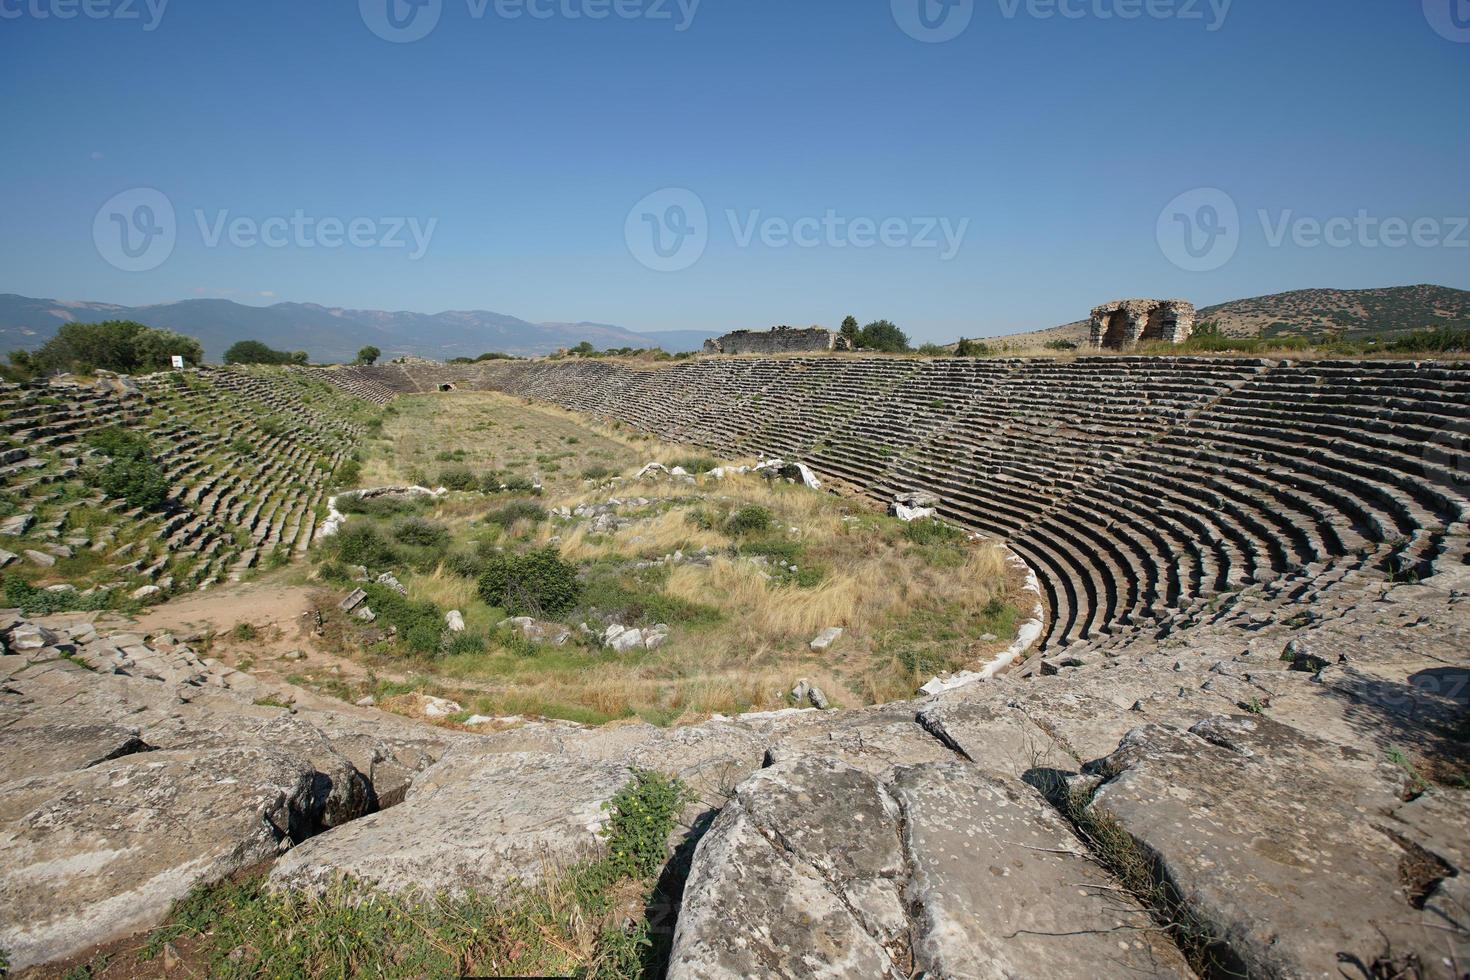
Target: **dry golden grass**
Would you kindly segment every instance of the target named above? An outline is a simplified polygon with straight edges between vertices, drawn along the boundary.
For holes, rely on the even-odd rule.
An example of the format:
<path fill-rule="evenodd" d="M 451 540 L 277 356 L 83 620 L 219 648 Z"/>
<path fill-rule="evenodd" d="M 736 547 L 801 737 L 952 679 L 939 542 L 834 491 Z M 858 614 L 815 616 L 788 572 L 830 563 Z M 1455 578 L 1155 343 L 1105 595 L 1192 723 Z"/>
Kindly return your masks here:
<path fill-rule="evenodd" d="M 668 603 L 673 636 L 659 651 L 617 655 L 576 640 L 562 648 L 502 649 L 493 629 L 503 614 L 480 601 L 475 582 L 443 569 L 401 576 L 412 598 L 464 613 L 472 635 L 485 637 L 486 648 L 413 663 L 435 690 L 484 715 L 541 715 L 595 723 L 636 716 L 661 724 L 789 706 L 787 694 L 801 678 L 820 685 L 837 706 L 853 706 L 908 697 L 942 664 L 980 659 L 1009 642 L 1009 635 L 985 644 L 975 639 L 984 624 L 998 622 L 993 601 L 1009 602 L 1020 584 L 998 545 L 952 542 L 937 550 L 908 541 L 900 525 L 875 513 L 871 504 L 747 474 L 683 481 L 627 478 L 650 460 L 670 465 L 701 454 L 595 425 L 563 411 L 528 405 L 499 395 L 463 393 L 410 399 L 385 426 L 392 458 L 370 460 L 365 472 L 393 483 L 440 452 L 462 450 L 465 467 L 572 452 L 565 464 L 607 465 L 625 475 L 610 485 L 555 474 L 539 503 L 548 510 L 620 500 L 616 514 L 629 525 L 606 533 L 592 533 L 588 521 L 521 521 L 502 533 L 482 521 L 507 498 L 452 493 L 429 516 L 449 526 L 461 551 L 472 538 L 511 547 L 555 547 L 567 561 L 589 565 L 633 595 Z M 716 556 L 707 563 L 670 563 L 658 570 L 636 571 L 636 562 L 705 549 Z M 770 528 L 739 533 L 729 519 L 750 506 L 770 512 Z M 831 651 L 815 655 L 807 644 L 827 627 L 842 627 L 846 633 Z M 617 466 L 590 455 L 612 446 Z M 626 503 L 637 496 L 651 501 L 642 508 Z M 781 566 L 788 555 L 801 575 Z"/>

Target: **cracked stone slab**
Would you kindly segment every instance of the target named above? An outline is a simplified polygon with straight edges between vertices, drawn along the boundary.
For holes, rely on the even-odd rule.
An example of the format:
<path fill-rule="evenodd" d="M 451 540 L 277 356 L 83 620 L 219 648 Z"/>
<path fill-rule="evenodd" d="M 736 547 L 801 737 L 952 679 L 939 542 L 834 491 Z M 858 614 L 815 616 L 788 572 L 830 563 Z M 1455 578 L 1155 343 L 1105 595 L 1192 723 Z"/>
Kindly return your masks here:
<path fill-rule="evenodd" d="M 1118 975 L 1183 977 L 1191 975 L 1176 949 L 1153 929 L 1151 919 L 1086 856 L 1060 817 L 1030 788 L 952 758 L 944 762 L 899 768 L 888 783 L 839 759 L 808 755 L 779 762 L 745 782 L 696 850 L 675 941 L 669 976 L 674 978 L 927 975 L 945 978 Z"/>
<path fill-rule="evenodd" d="M 902 872 L 896 806 L 873 777 L 836 759 L 806 756 L 761 771 L 743 784 L 696 848 L 668 969 L 671 980 L 760 977 L 906 977 L 902 937 L 907 925 L 896 883 Z"/>
<path fill-rule="evenodd" d="M 0 945 L 9 950 L 13 968 L 43 962 L 154 924 L 198 881 L 214 879 L 275 856 L 294 831 L 315 820 L 315 771 L 285 752 L 237 747 L 226 750 L 141 753 L 101 762 L 84 769 L 28 776 L 5 784 L 0 800 Z"/>
<path fill-rule="evenodd" d="M 937 977 L 978 978 L 1116 976 L 1193 977 L 1181 954 L 1130 896 L 1088 855 L 1067 824 L 1041 796 L 1025 784 L 988 774 L 969 764 L 956 762 L 902 769 L 896 774 L 891 788 L 902 809 L 905 846 L 912 869 L 906 898 L 914 913 L 914 970 Z"/>
<path fill-rule="evenodd" d="M 1399 778 L 1377 762 L 1268 719 L 1210 719 L 1188 732 L 1152 724 L 1130 732 L 1115 753 L 1094 767 L 1105 777 L 1088 808 L 1096 818 L 1113 821 L 1154 855 L 1186 905 L 1252 976 L 1336 976 L 1340 962 L 1371 964 L 1390 946 L 1400 953 L 1418 950 L 1432 958 L 1433 924 L 1412 905 L 1400 879 L 1407 851 L 1381 828 L 1391 816 L 1382 806 L 1394 797 Z"/>
<path fill-rule="evenodd" d="M 417 778 L 400 805 L 353 821 L 300 844 L 275 865 L 269 879 L 279 887 L 311 891 L 323 888 L 340 874 L 349 874 L 389 890 L 455 891 L 470 888 L 493 892 L 517 880 L 533 882 L 549 870 L 564 868 L 601 853 L 600 831 L 607 817 L 603 805 L 633 777 L 627 765 L 529 753 L 483 753 L 466 748 L 453 750 Z"/>

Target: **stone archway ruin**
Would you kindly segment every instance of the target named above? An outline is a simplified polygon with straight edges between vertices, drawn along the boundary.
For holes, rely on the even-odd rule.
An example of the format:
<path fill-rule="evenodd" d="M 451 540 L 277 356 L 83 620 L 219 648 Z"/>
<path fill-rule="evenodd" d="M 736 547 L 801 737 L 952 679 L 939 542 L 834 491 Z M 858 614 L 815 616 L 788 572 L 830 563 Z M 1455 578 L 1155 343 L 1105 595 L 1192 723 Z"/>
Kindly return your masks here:
<path fill-rule="evenodd" d="M 1196 312 L 1193 304 L 1182 300 L 1131 299 L 1111 302 L 1095 308 L 1091 315 L 1090 345 L 1095 349 L 1129 350 L 1141 342 L 1160 342 L 1179 344 L 1189 339 L 1194 329 Z"/>

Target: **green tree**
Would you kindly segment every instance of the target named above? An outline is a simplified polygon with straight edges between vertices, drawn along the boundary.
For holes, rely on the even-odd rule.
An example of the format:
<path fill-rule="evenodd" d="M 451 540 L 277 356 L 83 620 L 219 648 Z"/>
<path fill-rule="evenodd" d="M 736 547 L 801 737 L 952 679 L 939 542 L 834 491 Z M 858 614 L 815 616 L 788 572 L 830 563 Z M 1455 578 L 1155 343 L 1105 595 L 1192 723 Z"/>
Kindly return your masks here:
<path fill-rule="evenodd" d="M 858 342 L 860 334 L 860 328 L 856 318 L 849 315 L 842 322 L 840 329 L 840 334 L 856 345 Z"/>
<path fill-rule="evenodd" d="M 181 356 L 187 365 L 198 367 L 203 361 L 204 353 L 202 345 L 194 338 L 163 329 L 146 328 L 133 336 L 133 346 L 139 370 L 148 371 L 162 370 L 172 366 L 172 356 Z"/>
<path fill-rule="evenodd" d="M 862 329 L 859 335 L 859 346 L 866 349 L 888 353 L 903 353 L 911 350 L 909 337 L 899 328 L 888 320 L 880 320 L 869 324 Z"/>
<path fill-rule="evenodd" d="M 981 342 L 962 338 L 956 346 L 955 355 L 959 357 L 980 357 L 987 356 L 990 352 L 989 346 Z"/>
<path fill-rule="evenodd" d="M 295 361 L 296 355 L 286 352 L 274 350 L 261 342 L 253 340 L 236 342 L 225 352 L 224 359 L 225 364 L 258 364 L 279 365 L 291 363 L 305 363 Z M 300 356 L 305 357 L 304 351 Z"/>
<path fill-rule="evenodd" d="M 570 349 L 570 353 L 582 356 L 588 356 L 595 353 L 595 348 L 589 341 L 584 341 Z"/>
<path fill-rule="evenodd" d="M 373 365 L 381 356 L 381 352 L 379 348 L 370 345 L 364 347 L 358 352 L 356 360 L 359 365 Z"/>
<path fill-rule="evenodd" d="M 197 365 L 203 361 L 203 349 L 197 340 L 171 331 L 152 328 L 133 321 L 107 321 L 99 323 L 70 323 L 62 325 L 54 336 L 23 361 L 12 355 L 12 365 L 38 373 L 65 371 L 85 372 L 98 369 L 127 373 L 158 371 L 170 366 L 172 355 L 182 356 L 189 363 Z"/>

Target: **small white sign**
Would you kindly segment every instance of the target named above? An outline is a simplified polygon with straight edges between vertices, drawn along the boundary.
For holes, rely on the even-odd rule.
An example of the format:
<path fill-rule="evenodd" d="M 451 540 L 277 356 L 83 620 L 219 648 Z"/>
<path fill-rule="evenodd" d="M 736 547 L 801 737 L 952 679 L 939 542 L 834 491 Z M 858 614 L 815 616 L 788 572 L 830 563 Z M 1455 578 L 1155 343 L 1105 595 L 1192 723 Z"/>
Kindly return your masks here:
<path fill-rule="evenodd" d="M 171 358 L 172 367 L 175 369 L 183 369 L 185 366 L 185 361 L 183 356 L 177 355 L 172 355 Z"/>

